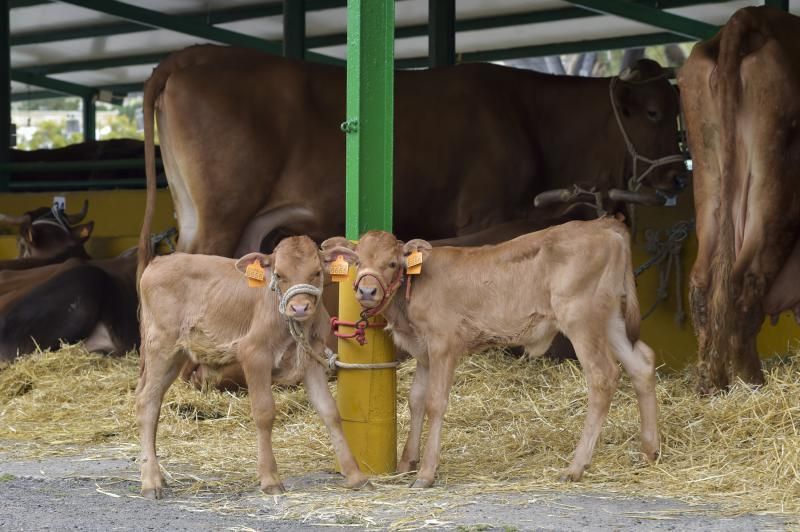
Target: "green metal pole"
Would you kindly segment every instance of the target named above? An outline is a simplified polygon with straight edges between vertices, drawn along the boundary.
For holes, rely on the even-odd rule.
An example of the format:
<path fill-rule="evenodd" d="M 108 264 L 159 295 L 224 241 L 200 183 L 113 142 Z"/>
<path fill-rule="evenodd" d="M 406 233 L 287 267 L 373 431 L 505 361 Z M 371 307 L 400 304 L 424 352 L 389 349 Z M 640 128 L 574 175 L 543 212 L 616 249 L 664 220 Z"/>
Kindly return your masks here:
<path fill-rule="evenodd" d="M 346 235 L 355 241 L 366 229 L 392 230 L 393 156 L 394 0 L 348 0 L 347 91 L 347 118 L 342 127 L 346 134 Z M 340 369 L 338 373 L 337 406 L 341 416 L 344 435 L 360 468 L 368 474 L 385 474 L 394 472 L 397 466 L 396 393 L 396 373 L 394 369 Z M 339 360 L 346 363 L 371 364 L 395 361 L 392 340 L 382 327 L 369 329 L 366 345 L 360 345 L 352 339 L 338 339 Z M 355 279 L 355 270 L 351 268 L 349 280 L 339 284 L 339 318 L 353 322 L 359 319 L 360 307 L 355 299 L 352 283 Z M 369 322 L 375 323 L 383 317 L 372 317 Z"/>
<path fill-rule="evenodd" d="M 304 59 L 305 53 L 305 33 L 306 29 L 305 16 L 306 11 L 305 0 L 283 0 L 283 53 L 285 57 L 297 59 Z"/>
<path fill-rule="evenodd" d="M 455 65 L 455 0 L 429 0 L 429 17 L 428 28 L 429 50 L 429 67 L 433 68 L 441 66 Z"/>
<path fill-rule="evenodd" d="M 83 123 L 84 142 L 96 140 L 96 116 L 95 95 L 90 96 L 84 96 L 82 99 Z"/>
<path fill-rule="evenodd" d="M 8 162 L 9 158 L 9 147 L 11 139 L 11 111 L 10 107 L 11 97 L 10 87 L 11 83 L 10 75 L 11 71 L 9 35 L 10 31 L 9 18 L 10 9 L 9 0 L 0 0 L 0 40 L 0 71 L 3 75 L 0 79 L 0 101 L 4 111 L 0 115 L 0 138 L 6 147 L 0 150 L 0 164 Z M 9 174 L 5 171 L 0 171 L 0 191 L 7 191 L 9 187 Z"/>
<path fill-rule="evenodd" d="M 361 233 L 369 229 L 392 230 L 393 158 L 394 0 L 348 0 L 347 93 L 347 119 L 341 126 L 346 135 L 346 233 L 348 238 L 357 239 Z"/>

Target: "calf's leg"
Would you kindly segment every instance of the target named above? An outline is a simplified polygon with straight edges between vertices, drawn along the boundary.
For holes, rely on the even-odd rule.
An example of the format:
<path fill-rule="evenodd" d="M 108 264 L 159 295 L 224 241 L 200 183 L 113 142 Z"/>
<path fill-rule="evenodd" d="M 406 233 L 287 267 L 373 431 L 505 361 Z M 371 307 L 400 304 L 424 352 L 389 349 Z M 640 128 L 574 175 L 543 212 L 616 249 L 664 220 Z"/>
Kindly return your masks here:
<path fill-rule="evenodd" d="M 323 369 L 318 363 L 312 361 L 306 371 L 304 378 L 304 382 L 310 401 L 326 425 L 338 460 L 345 479 L 345 486 L 351 488 L 359 488 L 368 486 L 369 482 L 365 474 L 361 472 L 350 450 L 343 433 L 341 425 L 341 418 L 334 400 L 330 393 L 327 382 L 327 378 Z"/>
<path fill-rule="evenodd" d="M 136 392 L 136 405 L 141 447 L 141 492 L 144 497 L 154 499 L 162 499 L 165 483 L 161 474 L 156 452 L 156 435 L 161 406 L 165 392 L 176 378 L 185 357 L 181 351 L 162 350 L 157 342 L 149 342 L 147 346 L 143 345 L 141 355 L 143 363 Z"/>
<path fill-rule="evenodd" d="M 567 335 L 575 348 L 576 354 L 581 365 L 588 385 L 588 411 L 581 438 L 577 446 L 571 463 L 561 476 L 561 481 L 578 481 L 590 464 L 594 448 L 609 410 L 611 399 L 617 387 L 620 371 L 615 361 L 611 360 L 608 344 L 604 334 L 593 337 L 588 330 Z"/>
<path fill-rule="evenodd" d="M 432 486 L 438 465 L 441 441 L 441 431 L 449 397 L 449 393 L 453 380 L 458 351 L 446 348 L 436 349 L 432 347 L 429 351 L 429 366 L 428 385 L 425 402 L 429 427 L 428 437 L 422 461 L 415 481 L 411 486 L 415 488 L 426 488 Z"/>
<path fill-rule="evenodd" d="M 253 352 L 251 356 L 243 357 L 242 364 L 250 396 L 252 413 L 257 430 L 258 460 L 258 474 L 261 492 L 273 495 L 283 493 L 285 489 L 280 479 L 277 469 L 277 465 L 273 452 L 271 435 L 275 417 L 275 405 L 271 385 L 271 356 L 266 356 L 258 352 Z"/>
<path fill-rule="evenodd" d="M 425 413 L 427 389 L 428 383 L 428 368 L 418 361 L 412 383 L 409 396 L 410 422 L 409 432 L 398 467 L 398 471 L 404 473 L 417 469 L 420 451 L 420 443 Z"/>
<path fill-rule="evenodd" d="M 631 378 L 632 383 L 637 396 L 641 427 L 641 449 L 648 461 L 653 462 L 658 457 L 660 444 L 657 422 L 657 403 L 655 391 L 655 354 L 651 348 L 640 340 L 632 347 L 625 331 L 624 321 L 620 318 L 611 324 L 609 334 L 613 352 Z"/>

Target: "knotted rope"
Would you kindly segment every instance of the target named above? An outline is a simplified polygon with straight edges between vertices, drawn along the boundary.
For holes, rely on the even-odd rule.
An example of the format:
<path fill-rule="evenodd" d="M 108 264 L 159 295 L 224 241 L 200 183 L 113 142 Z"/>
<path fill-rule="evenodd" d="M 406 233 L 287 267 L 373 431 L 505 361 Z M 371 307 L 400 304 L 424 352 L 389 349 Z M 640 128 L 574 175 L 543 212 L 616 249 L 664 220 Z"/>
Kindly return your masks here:
<path fill-rule="evenodd" d="M 686 239 L 694 228 L 694 220 L 679 222 L 667 231 L 661 231 L 649 229 L 645 231 L 646 249 L 653 256 L 634 271 L 634 275 L 637 277 L 654 265 L 659 264 L 659 282 L 656 292 L 656 300 L 647 312 L 643 314 L 642 319 L 649 317 L 659 304 L 667 299 L 671 273 L 674 267 L 676 278 L 676 307 L 675 320 L 678 325 L 684 324 L 686 316 L 683 306 L 681 255 L 683 244 Z"/>

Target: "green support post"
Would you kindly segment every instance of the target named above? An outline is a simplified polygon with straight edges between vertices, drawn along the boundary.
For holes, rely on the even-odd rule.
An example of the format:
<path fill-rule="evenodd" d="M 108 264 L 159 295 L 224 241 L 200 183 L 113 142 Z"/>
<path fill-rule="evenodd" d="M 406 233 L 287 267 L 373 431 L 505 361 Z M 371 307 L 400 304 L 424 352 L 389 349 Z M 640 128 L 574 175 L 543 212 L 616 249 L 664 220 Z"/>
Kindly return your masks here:
<path fill-rule="evenodd" d="M 346 232 L 349 239 L 357 239 L 361 233 L 369 229 L 392 230 L 393 186 L 393 104 L 394 0 L 348 0 L 347 92 L 347 119 L 341 126 L 346 135 Z"/>
<path fill-rule="evenodd" d="M 82 98 L 83 126 L 84 142 L 92 141 L 96 140 L 96 116 L 95 95 L 85 96 Z"/>
<path fill-rule="evenodd" d="M 0 43 L 0 71 L 4 74 L 0 79 L 0 98 L 4 111 L 0 115 L 0 138 L 4 139 L 6 147 L 0 150 L 0 164 L 9 162 L 9 148 L 11 137 L 11 109 L 10 105 L 11 97 L 10 87 L 11 83 L 11 70 L 9 37 L 10 31 L 10 7 L 9 0 L 0 0 Z M 0 191 L 7 191 L 9 187 L 9 174 L 5 171 L 0 171 Z"/>
<path fill-rule="evenodd" d="M 346 137 L 346 236 L 353 241 L 368 229 L 392 230 L 393 162 L 394 0 L 348 0 L 347 101 L 346 121 L 341 125 Z M 394 368 L 378 369 L 360 369 L 340 368 L 338 372 L 337 405 L 341 416 L 344 435 L 360 468 L 368 474 L 385 474 L 395 472 L 397 463 L 396 394 L 396 373 Z M 339 358 L 343 363 L 364 364 L 379 364 L 395 361 L 392 341 L 383 328 L 370 328 L 367 334 L 367 344 L 360 345 L 352 339 L 340 339 L 338 343 Z M 339 283 L 339 318 L 353 322 L 359 319 L 360 310 L 351 284 L 355 279 L 355 270 L 351 269 L 348 281 Z M 375 323 L 383 317 L 370 318 L 370 323 Z"/>
<path fill-rule="evenodd" d="M 286 58 L 304 59 L 305 55 L 305 36 L 306 28 L 305 17 L 306 11 L 305 0 L 283 0 L 283 53 Z"/>
<path fill-rule="evenodd" d="M 429 0 L 428 14 L 429 64 L 430 68 L 455 64 L 455 0 Z"/>

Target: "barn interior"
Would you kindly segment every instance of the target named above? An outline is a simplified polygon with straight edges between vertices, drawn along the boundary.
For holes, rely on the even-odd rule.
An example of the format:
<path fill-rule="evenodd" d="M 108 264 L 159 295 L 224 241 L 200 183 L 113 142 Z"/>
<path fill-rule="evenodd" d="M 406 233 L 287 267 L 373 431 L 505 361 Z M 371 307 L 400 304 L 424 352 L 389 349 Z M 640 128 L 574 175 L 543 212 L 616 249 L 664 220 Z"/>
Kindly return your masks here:
<path fill-rule="evenodd" d="M 8 90 L 0 97 L 16 102 L 67 95 L 81 98 L 80 127 L 85 141 L 96 140 L 98 102 L 119 103 L 130 94 L 138 93 L 153 67 L 171 52 L 198 43 L 217 43 L 244 46 L 296 58 L 345 65 L 347 37 L 347 2 L 343 0 L 143 0 L 134 4 L 113 0 L 5 0 L 0 11 L 0 34 L 6 46 L 1 54 L 8 79 L 0 85 Z M 800 0 L 731 1 L 641 0 L 626 2 L 607 0 L 492 0 L 397 0 L 395 7 L 395 68 L 424 68 L 474 61 L 495 61 L 523 67 L 555 68 L 551 58 L 679 43 L 691 43 L 710 36 L 740 7 L 767 4 L 795 12 L 800 11 Z M 0 155 L 0 213 L 17 214 L 64 197 L 69 211 L 88 199 L 95 229 L 87 249 L 96 257 L 111 257 L 136 244 L 144 208 L 143 161 L 140 156 L 52 162 L 22 162 L 10 152 Z M 649 266 L 639 277 L 638 288 L 643 312 L 652 311 L 643 323 L 643 336 L 666 366 L 677 370 L 694 360 L 696 348 L 688 314 L 687 281 L 697 244 L 690 227 L 693 210 L 690 186 L 672 207 L 637 207 L 634 265 Z M 789 314 L 775 326 L 765 325 L 758 340 L 762 355 L 784 352 L 800 331 Z M 162 232 L 175 224 L 170 196 L 162 178 L 154 229 Z M 11 259 L 17 253 L 14 235 L 0 235 L 0 256 Z M 9 104 L 0 131 L 14 141 Z M 113 175 L 125 170 L 124 179 Z"/>

